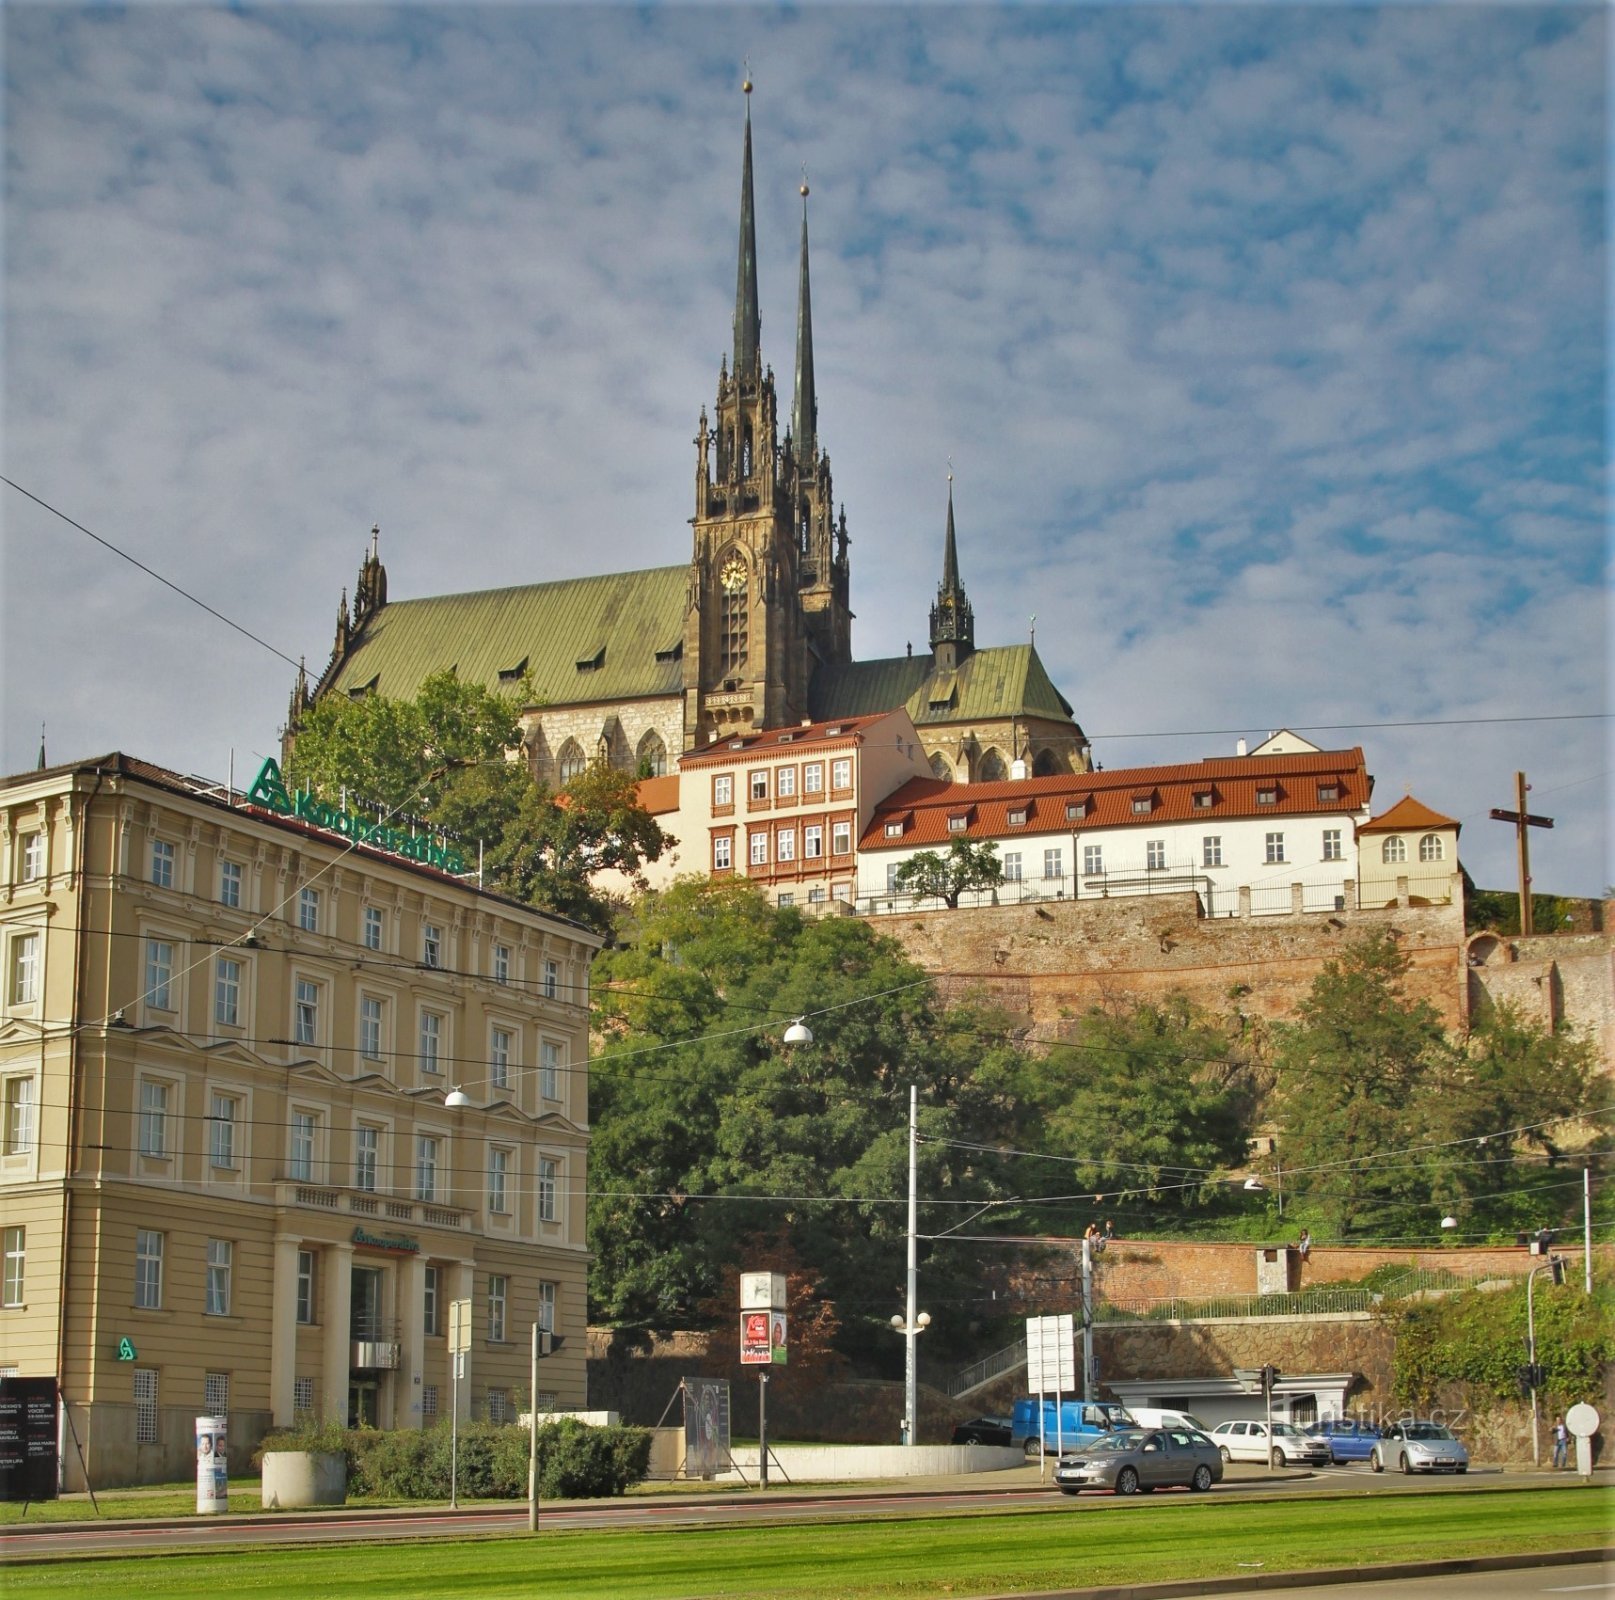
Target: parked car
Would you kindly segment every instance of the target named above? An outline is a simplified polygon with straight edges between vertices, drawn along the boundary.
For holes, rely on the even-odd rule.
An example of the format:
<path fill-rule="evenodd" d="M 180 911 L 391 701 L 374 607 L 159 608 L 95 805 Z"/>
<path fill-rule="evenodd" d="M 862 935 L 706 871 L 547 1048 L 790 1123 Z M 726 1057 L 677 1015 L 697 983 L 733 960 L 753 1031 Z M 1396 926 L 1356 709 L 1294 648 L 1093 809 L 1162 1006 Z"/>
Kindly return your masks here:
<path fill-rule="evenodd" d="M 1133 1425 L 1125 1406 L 1112 1402 L 1096 1402 L 1027 1396 L 1015 1400 L 1012 1416 L 1012 1443 L 1022 1448 L 1029 1459 L 1036 1460 L 1042 1455 L 1059 1455 L 1088 1438 Z"/>
<path fill-rule="evenodd" d="M 1307 1435 L 1323 1440 L 1328 1445 L 1332 1462 L 1337 1465 L 1369 1460 L 1374 1446 L 1380 1436 L 1380 1428 L 1374 1423 L 1346 1418 L 1324 1420 L 1306 1428 Z"/>
<path fill-rule="evenodd" d="M 1382 1472 L 1390 1466 L 1404 1473 L 1419 1471 L 1439 1471 L 1468 1472 L 1469 1458 L 1465 1447 L 1445 1425 L 1425 1421 L 1408 1421 L 1387 1424 L 1372 1449 L 1369 1459 L 1374 1472 Z"/>
<path fill-rule="evenodd" d="M 1185 1427 L 1203 1434 L 1209 1434 L 1212 1427 L 1190 1412 L 1176 1409 L 1129 1405 L 1128 1412 L 1136 1426 L 1146 1429 L 1169 1427 Z"/>
<path fill-rule="evenodd" d="M 1223 1477 L 1223 1459 L 1211 1439 L 1200 1431 L 1183 1427 L 1153 1430 L 1125 1429 L 1085 1441 L 1078 1452 L 1063 1456 L 1055 1470 L 1054 1481 L 1062 1493 L 1073 1496 L 1085 1489 L 1109 1489 L 1122 1496 L 1151 1491 L 1159 1487 L 1184 1487 L 1204 1492 Z"/>
<path fill-rule="evenodd" d="M 1270 1464 L 1275 1467 L 1325 1465 L 1330 1463 L 1330 1447 L 1325 1441 L 1310 1437 L 1288 1422 L 1275 1422 L 1271 1426 L 1264 1420 L 1238 1420 L 1219 1423 L 1210 1436 L 1220 1449 L 1224 1461 L 1248 1461 Z"/>
<path fill-rule="evenodd" d="M 1007 1416 L 981 1416 L 956 1425 L 952 1434 L 952 1444 L 976 1444 L 1009 1446 L 1012 1441 L 1012 1419 Z"/>

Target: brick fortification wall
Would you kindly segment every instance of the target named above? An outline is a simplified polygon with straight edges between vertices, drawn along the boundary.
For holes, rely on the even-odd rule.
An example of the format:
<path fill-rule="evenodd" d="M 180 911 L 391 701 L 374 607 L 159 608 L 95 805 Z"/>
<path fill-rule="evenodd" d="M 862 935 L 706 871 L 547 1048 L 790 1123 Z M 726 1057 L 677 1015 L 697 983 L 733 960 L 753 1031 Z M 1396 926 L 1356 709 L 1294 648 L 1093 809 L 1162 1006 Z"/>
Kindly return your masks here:
<path fill-rule="evenodd" d="M 1114 998 L 1158 999 L 1177 991 L 1210 1012 L 1274 1020 L 1290 1019 L 1326 960 L 1337 957 L 1346 942 L 1380 928 L 1394 927 L 1411 962 L 1407 992 L 1432 1003 L 1450 1028 L 1461 1024 L 1465 954 L 1461 907 L 1449 906 L 1212 919 L 1200 917 L 1198 897 L 1189 893 L 897 914 L 879 919 L 879 928 L 900 940 L 912 958 L 937 977 L 948 999 L 979 991 L 1028 1020 L 1039 1037 L 1056 1037 L 1062 1021 Z"/>

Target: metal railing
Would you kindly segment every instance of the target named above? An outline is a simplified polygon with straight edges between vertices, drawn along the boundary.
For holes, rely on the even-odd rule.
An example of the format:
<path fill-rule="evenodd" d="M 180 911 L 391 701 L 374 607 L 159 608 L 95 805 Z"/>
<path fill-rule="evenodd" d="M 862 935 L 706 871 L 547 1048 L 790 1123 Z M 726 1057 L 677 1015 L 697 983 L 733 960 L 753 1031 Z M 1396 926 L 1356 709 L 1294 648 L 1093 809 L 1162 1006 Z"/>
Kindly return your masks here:
<path fill-rule="evenodd" d="M 947 1385 L 947 1392 L 951 1397 L 959 1398 L 985 1385 L 1005 1373 L 1025 1364 L 1027 1357 L 1027 1341 L 1023 1338 L 1013 1344 L 993 1353 L 956 1375 Z"/>
<path fill-rule="evenodd" d="M 1294 1292 L 1214 1296 L 1145 1296 L 1108 1298 L 1096 1302 L 1094 1319 L 1097 1324 L 1144 1321 L 1195 1321 L 1217 1319 L 1254 1319 L 1370 1311 L 1377 1298 L 1373 1292 L 1359 1288 L 1337 1289 L 1322 1287 Z"/>

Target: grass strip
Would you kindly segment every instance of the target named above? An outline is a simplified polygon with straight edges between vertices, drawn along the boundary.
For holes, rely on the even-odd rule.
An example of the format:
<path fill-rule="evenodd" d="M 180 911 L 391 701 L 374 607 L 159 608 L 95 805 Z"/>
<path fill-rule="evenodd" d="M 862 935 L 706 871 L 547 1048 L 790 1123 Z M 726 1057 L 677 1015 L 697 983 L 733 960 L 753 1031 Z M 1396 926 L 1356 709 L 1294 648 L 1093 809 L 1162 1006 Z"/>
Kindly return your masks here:
<path fill-rule="evenodd" d="M 1252 1503 L 1207 1500 L 1060 1505 L 1028 1512 L 741 1527 L 555 1532 L 470 1541 L 264 1548 L 215 1555 L 137 1556 L 10 1567 L 5 1584 L 7 1600 L 89 1595 L 115 1584 L 121 1596 L 161 1595 L 173 1600 L 212 1600 L 225 1587 L 235 1596 L 280 1596 L 430 1600 L 543 1592 L 580 1600 L 918 1600 L 1061 1587 L 1458 1558 L 1599 1546 L 1607 1540 L 1615 1494 L 1601 1488 L 1511 1490 Z"/>

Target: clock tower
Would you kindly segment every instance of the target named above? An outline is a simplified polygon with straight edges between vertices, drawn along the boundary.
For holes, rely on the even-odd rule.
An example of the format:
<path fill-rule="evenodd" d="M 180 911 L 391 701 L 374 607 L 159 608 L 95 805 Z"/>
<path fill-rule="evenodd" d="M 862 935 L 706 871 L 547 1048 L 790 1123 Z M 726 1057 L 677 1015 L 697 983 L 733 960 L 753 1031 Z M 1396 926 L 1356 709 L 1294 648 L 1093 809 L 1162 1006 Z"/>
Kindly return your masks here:
<path fill-rule="evenodd" d="M 850 661 L 849 575 L 845 515 L 833 520 L 829 458 L 818 450 L 811 340 L 805 181 L 796 384 L 790 429 L 780 445 L 774 375 L 761 361 L 750 121 L 751 83 L 747 80 L 739 248 L 732 362 L 722 365 L 713 419 L 702 409 L 697 435 L 696 506 L 683 647 L 685 748 L 799 721 L 808 714 L 808 688 L 815 666 Z"/>

